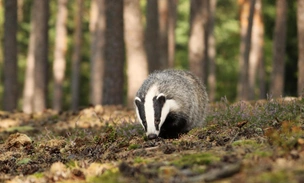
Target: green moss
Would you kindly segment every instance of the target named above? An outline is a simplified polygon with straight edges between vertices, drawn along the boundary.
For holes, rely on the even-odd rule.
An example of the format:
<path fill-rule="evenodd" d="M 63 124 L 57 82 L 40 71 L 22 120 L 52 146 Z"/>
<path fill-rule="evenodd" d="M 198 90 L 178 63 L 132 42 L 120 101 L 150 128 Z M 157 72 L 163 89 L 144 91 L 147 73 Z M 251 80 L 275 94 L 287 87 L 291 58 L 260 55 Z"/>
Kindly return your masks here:
<path fill-rule="evenodd" d="M 133 162 L 136 163 L 145 163 L 150 162 L 148 160 L 138 156 L 136 157 L 135 157 Z"/>
<path fill-rule="evenodd" d="M 258 150 L 251 153 L 247 154 L 246 154 L 245 158 L 249 158 L 250 160 L 250 158 L 258 156 L 259 157 L 268 157 L 272 156 L 273 153 L 269 151 L 266 151 Z"/>
<path fill-rule="evenodd" d="M 285 183 L 287 182 L 292 183 L 297 181 L 293 180 L 292 181 L 292 176 L 286 172 L 282 171 L 277 171 L 279 172 L 267 172 L 263 173 L 252 180 L 248 182 L 259 182 L 276 183 Z"/>
<path fill-rule="evenodd" d="M 138 149 L 140 146 L 141 145 L 135 144 L 130 144 L 128 148 L 128 150 Z"/>
<path fill-rule="evenodd" d="M 29 158 L 24 158 L 22 159 L 17 162 L 17 165 L 27 164 L 32 160 Z"/>
<path fill-rule="evenodd" d="M 44 177 L 44 173 L 42 172 L 38 172 L 32 175 L 32 176 L 39 179 L 39 178 L 43 178 Z"/>
<path fill-rule="evenodd" d="M 11 127 L 5 130 L 8 132 L 25 132 L 34 130 L 35 129 L 31 126 L 14 126 L 16 127 Z"/>
<path fill-rule="evenodd" d="M 87 180 L 87 182 L 92 183 L 99 182 L 108 183 L 112 183 L 123 182 L 123 179 L 121 177 L 119 172 L 117 168 L 109 170 L 108 170 L 105 172 L 100 176 L 92 177 Z"/>
<path fill-rule="evenodd" d="M 194 165 L 207 165 L 213 162 L 218 161 L 219 161 L 220 158 L 210 153 L 200 153 L 196 154 L 191 154 L 183 155 L 180 159 L 173 162 L 173 164 L 180 167 Z"/>
<path fill-rule="evenodd" d="M 70 168 L 74 168 L 77 167 L 77 161 L 72 161 L 74 160 L 70 161 L 65 165 Z"/>
<path fill-rule="evenodd" d="M 258 143 L 254 140 L 247 139 L 245 140 L 238 140 L 233 142 L 232 145 L 233 146 L 243 146 L 241 147 L 245 146 L 248 146 L 257 147 L 261 145 L 261 144 Z"/>

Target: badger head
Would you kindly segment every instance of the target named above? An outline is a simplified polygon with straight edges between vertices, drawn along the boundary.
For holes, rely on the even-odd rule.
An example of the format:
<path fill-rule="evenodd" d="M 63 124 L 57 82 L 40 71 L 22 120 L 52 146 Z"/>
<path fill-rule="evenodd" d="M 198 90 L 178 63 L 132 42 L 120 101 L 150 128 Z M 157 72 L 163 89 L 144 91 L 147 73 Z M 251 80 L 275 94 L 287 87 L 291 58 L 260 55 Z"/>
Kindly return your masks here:
<path fill-rule="evenodd" d="M 159 93 L 156 86 L 153 86 L 147 93 L 145 97 L 143 98 L 135 97 L 136 114 L 145 131 L 148 138 L 149 139 L 153 139 L 157 138 L 160 132 L 161 128 L 164 123 L 169 112 L 173 111 L 177 109 L 178 109 L 178 105 L 174 99 L 167 98 L 165 94 L 163 93 Z"/>

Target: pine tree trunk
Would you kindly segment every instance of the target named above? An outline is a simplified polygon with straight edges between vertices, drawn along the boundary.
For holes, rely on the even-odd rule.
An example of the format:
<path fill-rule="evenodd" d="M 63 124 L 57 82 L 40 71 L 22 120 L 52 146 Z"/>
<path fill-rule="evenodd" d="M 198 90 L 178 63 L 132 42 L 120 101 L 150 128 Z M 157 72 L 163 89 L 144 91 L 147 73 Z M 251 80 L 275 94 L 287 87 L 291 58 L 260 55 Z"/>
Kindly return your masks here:
<path fill-rule="evenodd" d="M 254 11 L 255 3 L 256 0 L 245 0 L 244 2 L 240 4 L 241 8 L 240 14 L 241 30 L 241 40 L 240 49 L 239 68 L 240 72 L 239 73 L 239 78 L 237 92 L 237 96 L 238 100 L 242 99 L 245 100 L 249 99 L 249 59 L 251 47 L 251 39 L 253 20 Z"/>
<path fill-rule="evenodd" d="M 266 99 L 267 95 L 266 86 L 266 77 L 265 64 L 264 57 L 264 53 L 263 51 L 260 55 L 259 63 L 258 68 L 259 66 L 258 71 L 258 73 L 259 77 L 258 75 L 259 89 L 259 98 L 262 99 Z"/>
<path fill-rule="evenodd" d="M 177 6 L 178 0 L 168 0 L 168 7 L 169 12 L 168 21 L 168 66 L 169 68 L 173 68 L 174 67 L 175 57 L 175 33 L 177 14 Z"/>
<path fill-rule="evenodd" d="M 146 16 L 147 22 L 145 36 L 145 44 L 148 60 L 148 66 L 150 74 L 152 71 L 159 69 L 159 54 L 160 56 L 159 49 L 159 26 L 158 5 L 158 0 L 148 0 L 147 3 Z"/>
<path fill-rule="evenodd" d="M 267 91 L 266 90 L 266 73 L 264 55 L 264 33 L 264 24 L 262 12 L 263 11 L 260 11 L 260 16 L 259 21 L 260 25 L 259 32 L 259 39 L 260 37 L 259 44 L 258 42 L 260 48 L 258 62 L 258 75 L 259 91 L 259 98 L 261 99 L 265 99 Z M 259 2 L 261 5 L 263 4 L 261 0 L 258 0 L 258 4 Z M 261 9 L 262 10 L 262 6 L 261 8 Z"/>
<path fill-rule="evenodd" d="M 46 107 L 47 85 L 47 80 L 48 48 L 48 20 L 49 4 L 49 0 L 34 0 L 34 10 L 35 14 L 34 18 L 35 24 L 34 30 L 35 34 L 35 51 L 34 58 L 35 62 L 34 73 L 34 112 L 42 112 Z"/>
<path fill-rule="evenodd" d="M 124 28 L 125 33 L 124 37 L 125 37 L 126 48 L 127 54 L 126 53 L 127 59 L 127 66 L 128 86 L 127 105 L 130 109 L 134 104 L 134 98 L 136 94 L 137 90 L 138 90 L 148 74 L 148 65 L 147 56 L 144 47 L 144 37 L 143 26 L 141 21 L 140 0 L 124 0 L 124 22 L 127 22 Z"/>
<path fill-rule="evenodd" d="M 206 52 L 206 48 L 205 25 L 207 21 L 207 14 L 205 6 L 207 5 L 207 1 L 205 0 L 192 0 L 190 6 L 190 35 L 188 45 L 189 66 L 191 71 L 203 81 L 206 81 L 205 77 L 206 75 L 205 70 Z"/>
<path fill-rule="evenodd" d="M 298 96 L 304 98 L 304 1 L 302 0 L 298 0 L 297 3 L 297 16 L 298 42 L 298 51 L 299 55 L 298 62 Z"/>
<path fill-rule="evenodd" d="M 90 100 L 91 104 L 95 105 L 102 104 L 103 94 L 103 79 L 104 75 L 105 53 L 105 36 L 106 28 L 105 5 L 105 0 L 93 0 L 91 4 L 90 26 L 91 38 L 91 59 L 90 87 Z"/>
<path fill-rule="evenodd" d="M 57 14 L 56 19 L 56 32 L 55 41 L 54 60 L 53 67 L 54 83 L 53 104 L 53 109 L 57 111 L 58 111 L 62 110 L 63 90 L 63 84 L 65 73 L 66 66 L 66 62 L 65 55 L 67 47 L 67 32 L 66 23 L 68 14 L 67 7 L 68 0 L 58 0 Z"/>
<path fill-rule="evenodd" d="M 81 53 L 82 37 L 82 26 L 83 8 L 84 0 L 77 0 L 75 17 L 75 30 L 73 38 L 74 48 L 73 46 L 72 61 L 72 85 L 71 90 L 72 88 L 71 94 L 72 92 L 71 110 L 73 111 L 77 111 L 79 106 L 79 94 L 80 72 Z"/>
<path fill-rule="evenodd" d="M 159 24 L 159 69 L 163 70 L 164 69 L 168 68 L 168 1 L 166 0 L 159 0 L 158 3 Z"/>
<path fill-rule="evenodd" d="M 4 94 L 3 99 L 4 105 L 4 110 L 11 111 L 17 108 L 17 102 L 18 98 L 17 85 L 18 85 L 17 78 L 17 41 L 16 37 L 17 31 L 17 0 L 4 0 L 5 7 L 4 9 L 5 13 L 4 32 Z"/>
<path fill-rule="evenodd" d="M 216 4 L 217 0 L 210 0 L 208 4 L 208 25 L 207 29 L 208 49 L 207 55 L 208 61 L 208 66 L 209 70 L 208 75 L 207 81 L 208 80 L 208 90 L 209 101 L 213 102 L 215 100 L 216 88 L 216 62 L 215 58 L 216 54 L 216 45 L 214 34 L 215 15 L 216 9 Z"/>
<path fill-rule="evenodd" d="M 119 0 L 115 1 L 111 0 L 105 0 L 106 4 L 106 38 L 105 67 L 104 76 L 103 99 L 103 104 L 112 105 L 123 104 L 123 100 L 124 74 L 124 61 L 125 57 L 124 46 L 123 18 L 123 0 Z"/>
<path fill-rule="evenodd" d="M 248 99 L 251 100 L 257 99 L 256 98 L 255 92 L 257 87 L 256 88 L 257 73 L 258 65 L 263 54 L 263 42 L 264 38 L 263 29 L 264 29 L 262 21 L 262 4 L 261 0 L 256 0 L 255 6 L 255 10 L 253 18 L 253 22 L 251 40 L 251 47 L 249 59 L 249 68 L 248 72 L 249 82 Z"/>
<path fill-rule="evenodd" d="M 17 10 L 17 18 L 18 16 L 17 20 L 18 18 L 18 23 L 21 23 L 23 19 L 23 15 L 24 11 L 23 10 L 24 0 L 17 0 L 17 7 L 18 5 Z"/>
<path fill-rule="evenodd" d="M 270 90 L 270 94 L 275 98 L 282 96 L 284 91 L 284 82 L 285 62 L 286 34 L 286 30 L 287 8 L 287 4 L 286 0 L 277 0 L 276 3 L 276 17 L 274 34 L 273 51 L 272 71 L 271 76 Z"/>
<path fill-rule="evenodd" d="M 35 29 L 36 23 L 34 19 L 35 19 L 35 6 L 33 6 L 31 11 L 31 26 L 29 43 L 27 57 L 26 68 L 25 77 L 25 81 L 23 93 L 23 107 L 22 105 L 23 112 L 29 114 L 33 112 L 34 110 L 33 102 L 34 98 L 34 77 L 35 57 Z"/>

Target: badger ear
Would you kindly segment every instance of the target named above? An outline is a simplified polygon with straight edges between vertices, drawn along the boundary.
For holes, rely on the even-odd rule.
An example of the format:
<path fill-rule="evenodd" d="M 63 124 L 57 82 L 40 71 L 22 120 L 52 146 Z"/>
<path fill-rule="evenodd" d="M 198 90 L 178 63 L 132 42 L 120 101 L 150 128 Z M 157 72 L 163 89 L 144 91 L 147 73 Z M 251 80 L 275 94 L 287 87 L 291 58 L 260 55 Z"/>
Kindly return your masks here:
<path fill-rule="evenodd" d="M 163 105 L 166 101 L 166 96 L 162 93 L 161 93 L 157 96 L 156 100 L 160 103 L 158 104 L 161 104 L 162 107 Z"/>
<path fill-rule="evenodd" d="M 141 100 L 139 97 L 135 97 L 134 102 L 136 106 L 139 106 L 142 101 Z"/>

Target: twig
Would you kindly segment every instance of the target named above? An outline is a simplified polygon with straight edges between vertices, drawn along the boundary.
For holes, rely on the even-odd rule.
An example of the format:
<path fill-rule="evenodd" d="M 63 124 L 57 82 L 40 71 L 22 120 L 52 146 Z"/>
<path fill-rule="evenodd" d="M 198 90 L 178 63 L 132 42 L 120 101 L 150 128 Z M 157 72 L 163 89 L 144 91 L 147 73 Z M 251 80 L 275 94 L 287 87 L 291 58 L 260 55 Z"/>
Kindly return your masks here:
<path fill-rule="evenodd" d="M 75 124 L 75 128 L 79 127 L 78 126 L 78 122 L 81 116 L 82 116 L 81 112 L 78 116 L 78 118 L 76 120 Z"/>
<path fill-rule="evenodd" d="M 100 117 L 99 117 L 95 111 L 94 109 L 93 112 L 98 119 L 99 119 L 100 123 L 102 123 L 102 121 Z"/>

